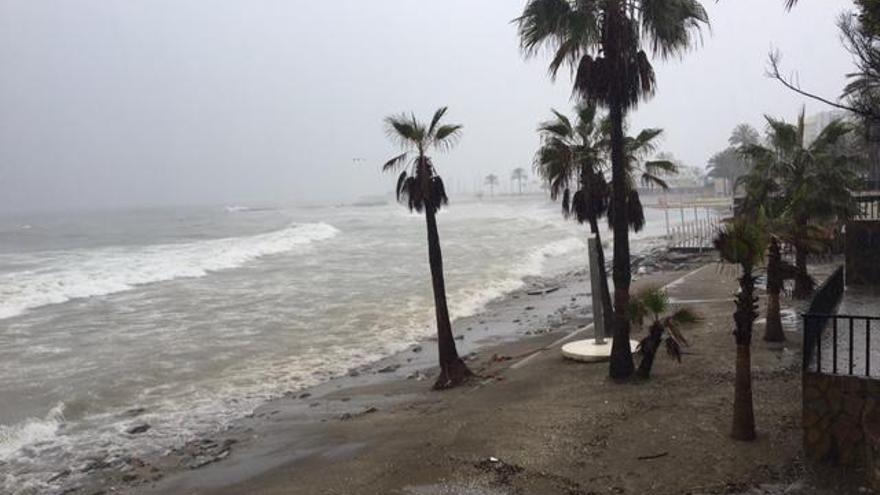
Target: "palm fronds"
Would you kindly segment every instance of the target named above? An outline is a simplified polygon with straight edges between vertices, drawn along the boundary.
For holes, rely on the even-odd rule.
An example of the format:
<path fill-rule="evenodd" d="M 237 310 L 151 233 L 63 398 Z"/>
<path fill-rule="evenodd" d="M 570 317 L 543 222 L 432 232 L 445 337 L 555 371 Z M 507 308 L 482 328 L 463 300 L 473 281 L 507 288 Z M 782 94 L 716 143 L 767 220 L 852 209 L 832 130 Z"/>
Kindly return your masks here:
<path fill-rule="evenodd" d="M 447 107 L 442 107 L 434 113 L 428 126 L 418 120 L 414 114 L 399 114 L 385 118 L 386 134 L 404 151 L 383 164 L 382 170 L 386 172 L 396 172 L 403 169 L 399 175 L 395 188 L 395 193 L 398 201 L 406 205 L 410 210 L 420 212 L 428 208 L 435 212 L 448 203 L 448 199 L 442 180 L 437 173 L 432 160 L 426 153 L 431 149 L 444 151 L 454 146 L 461 135 L 462 125 L 442 125 L 441 121 L 447 112 Z"/>
<path fill-rule="evenodd" d="M 630 321 L 640 326 L 644 324 L 645 320 L 650 320 L 647 336 L 640 341 L 637 350 L 642 356 L 642 361 L 639 367 L 639 374 L 645 378 L 649 377 L 652 368 L 655 355 L 661 343 L 665 343 L 667 354 L 674 359 L 681 363 L 682 348 L 689 346 L 689 343 L 682 333 L 682 328 L 700 321 L 698 315 L 692 310 L 688 308 L 679 308 L 669 314 L 670 303 L 668 295 L 665 291 L 656 287 L 650 287 L 641 291 L 632 297 L 628 309 L 628 314 Z"/>

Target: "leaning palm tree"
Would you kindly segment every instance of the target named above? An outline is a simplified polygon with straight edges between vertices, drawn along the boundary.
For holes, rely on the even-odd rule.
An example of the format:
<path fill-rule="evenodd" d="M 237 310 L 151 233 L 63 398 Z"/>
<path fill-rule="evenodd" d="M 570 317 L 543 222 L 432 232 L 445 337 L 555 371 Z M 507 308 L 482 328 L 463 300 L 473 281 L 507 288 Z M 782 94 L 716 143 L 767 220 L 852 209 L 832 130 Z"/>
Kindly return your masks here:
<path fill-rule="evenodd" d="M 845 136 L 851 131 L 850 126 L 839 120 L 833 121 L 820 131 L 816 139 L 808 143 L 805 137 L 805 120 L 803 110 L 794 125 L 767 116 L 768 130 L 766 145 L 756 144 L 745 146 L 740 151 L 753 165 L 751 172 L 740 179 L 747 192 L 744 208 L 765 207 L 771 218 L 786 218 L 791 230 L 791 243 L 795 250 L 795 264 L 798 270 L 795 279 L 794 298 L 804 299 L 809 296 L 814 286 L 814 280 L 808 275 L 807 258 L 816 245 L 810 231 L 822 224 L 848 218 L 854 214 L 857 208 L 851 192 L 859 182 L 858 168 L 860 161 L 857 155 L 848 151 L 843 145 Z"/>
<path fill-rule="evenodd" d="M 596 105 L 581 103 L 575 107 L 576 119 L 573 121 L 563 114 L 553 109 L 554 118 L 540 124 L 538 129 L 542 144 L 535 156 L 534 165 L 536 171 L 544 180 L 554 201 L 561 198 L 564 218 L 574 218 L 579 224 L 589 224 L 591 234 L 598 239 L 598 260 L 603 306 L 603 321 L 607 330 L 614 329 L 614 315 L 606 272 L 604 250 L 602 246 L 599 219 L 607 213 L 610 190 L 605 177 L 606 161 L 603 145 L 604 137 L 597 116 Z"/>
<path fill-rule="evenodd" d="M 494 174 L 489 174 L 491 175 L 486 176 L 484 183 L 489 186 L 490 190 L 490 196 L 494 196 L 494 190 L 495 186 L 499 185 L 500 182 L 498 176 Z"/>
<path fill-rule="evenodd" d="M 417 120 L 414 115 L 402 114 L 385 118 L 388 136 L 401 147 L 404 152 L 386 162 L 382 171 L 401 171 L 396 186 L 397 199 L 405 204 L 411 211 L 424 212 L 426 220 L 429 261 L 435 305 L 440 373 L 434 385 L 435 389 L 450 388 L 466 381 L 472 374 L 457 352 L 452 331 L 447 305 L 440 243 L 435 214 L 448 200 L 443 182 L 437 172 L 432 160 L 427 154 L 430 149 L 445 151 L 455 144 L 461 133 L 462 125 L 440 124 L 448 108 L 444 107 L 436 111 L 428 126 Z"/>
<path fill-rule="evenodd" d="M 524 168 L 518 167 L 513 170 L 511 176 L 511 180 L 518 183 L 518 188 L 519 194 L 523 194 L 523 181 L 527 180 L 528 177 Z"/>
<path fill-rule="evenodd" d="M 517 20 L 522 50 L 528 57 L 540 53 L 543 47 L 549 47 L 554 53 L 549 68 L 551 79 L 555 77 L 561 67 L 568 66 L 574 76 L 574 93 L 580 97 L 608 108 L 611 123 L 612 207 L 620 213 L 614 225 L 615 332 L 609 371 L 612 378 L 625 378 L 632 375 L 634 367 L 629 340 L 630 326 L 626 313 L 628 305 L 631 270 L 627 210 L 626 165 L 624 142 L 624 122 L 627 112 L 635 107 L 639 101 L 653 94 L 655 87 L 654 71 L 646 49 L 664 58 L 681 53 L 692 45 L 701 26 L 709 21 L 705 11 L 698 0 L 529 0 L 521 16 Z"/>
<path fill-rule="evenodd" d="M 644 319 L 650 319 L 648 335 L 641 340 L 636 350 L 642 358 L 636 374 L 641 378 L 649 379 L 657 351 L 664 342 L 669 355 L 681 363 L 682 347 L 689 345 L 681 332 L 681 326 L 698 322 L 698 316 L 688 308 L 680 308 L 670 314 L 664 315 L 671 309 L 668 294 L 663 290 L 655 287 L 646 289 L 631 299 L 630 304 L 630 320 L 640 326 L 644 324 Z M 664 333 L 668 335 L 664 341 Z"/>
<path fill-rule="evenodd" d="M 732 437 L 737 440 L 749 441 L 755 439 L 755 426 L 752 393 L 751 358 L 751 345 L 753 324 L 757 316 L 757 298 L 755 294 L 755 270 L 760 265 L 767 247 L 767 235 L 761 221 L 745 217 L 736 217 L 733 221 L 723 227 L 714 240 L 715 248 L 719 251 L 722 261 L 740 266 L 741 273 L 739 279 L 739 290 L 735 297 L 736 309 L 734 313 L 736 350 L 736 369 Z"/>

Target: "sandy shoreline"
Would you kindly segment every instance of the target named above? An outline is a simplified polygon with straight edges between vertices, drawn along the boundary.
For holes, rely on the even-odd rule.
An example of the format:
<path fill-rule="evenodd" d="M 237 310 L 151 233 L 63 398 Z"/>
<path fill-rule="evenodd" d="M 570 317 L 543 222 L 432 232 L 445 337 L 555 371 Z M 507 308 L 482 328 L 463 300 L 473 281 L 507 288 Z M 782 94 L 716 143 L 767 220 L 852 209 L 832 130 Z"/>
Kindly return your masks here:
<path fill-rule="evenodd" d="M 445 493 L 643 493 L 649 486 L 653 493 L 737 493 L 738 488 L 767 483 L 787 489 L 803 477 L 799 454 L 799 341 L 794 333 L 784 347 L 771 348 L 755 343 L 756 406 L 762 437 L 755 445 L 731 444 L 729 448 L 742 450 L 742 458 L 713 463 L 717 472 L 705 471 L 684 484 L 679 463 L 685 458 L 699 465 L 728 445 L 729 402 L 732 397 L 733 347 L 728 329 L 733 276 L 720 272 L 710 256 L 648 256 L 635 285 L 669 285 L 674 300 L 698 301 L 707 319 L 701 326 L 719 335 L 699 335 L 681 367 L 658 357 L 657 375 L 651 382 L 616 386 L 607 382 L 607 365 L 581 365 L 564 362 L 553 345 L 590 322 L 588 283 L 585 272 L 531 280 L 523 288 L 489 304 L 482 313 L 454 322 L 460 351 L 481 378 L 469 386 L 443 393 L 429 391 L 436 351 L 430 341 L 320 385 L 265 404 L 229 429 L 154 458 L 130 459 L 125 465 L 97 471 L 93 480 L 68 493 Z M 668 471 L 650 473 L 656 482 L 634 474 L 638 468 L 654 469 L 654 463 Z M 702 408 L 698 432 L 691 431 L 695 418 L 677 417 Z M 776 394 L 779 403 L 761 404 L 767 394 Z M 674 397 L 699 404 L 664 404 Z M 670 433 L 647 439 L 658 434 L 659 424 Z M 624 456 L 624 471 L 613 458 Z M 639 417 L 658 414 L 653 422 Z M 677 445 L 686 438 L 695 445 Z"/>
<path fill-rule="evenodd" d="M 359 394 L 345 400 L 333 401 L 331 394 L 341 394 L 343 390 L 382 387 L 392 390 L 405 389 L 400 382 L 405 381 L 417 393 L 429 388 L 435 371 L 436 345 L 430 338 L 405 350 L 364 366 L 349 369 L 347 374 L 301 390 L 291 390 L 282 398 L 271 400 L 246 417 L 240 419 L 227 431 L 209 433 L 178 448 L 156 455 L 138 457 L 130 456 L 112 460 L 95 458 L 80 468 L 60 466 L 55 481 L 62 486 L 60 493 L 95 493 L 105 489 L 128 491 L 134 486 L 157 481 L 174 472 L 199 468 L 225 458 L 234 450 L 240 450 L 240 444 L 253 424 L 265 421 L 278 414 L 278 408 L 294 409 L 301 408 L 303 417 L 316 421 L 336 419 L 344 415 L 355 415 L 374 406 L 363 404 Z M 570 332 L 572 328 L 590 323 L 592 318 L 588 275 L 585 270 L 580 269 L 553 276 L 526 278 L 522 287 L 490 302 L 478 313 L 453 321 L 459 352 L 467 361 L 478 359 L 478 350 L 485 352 L 505 344 L 544 335 Z M 646 264 L 651 269 L 685 267 L 688 256 L 668 259 L 664 249 L 655 248 L 643 256 L 634 257 L 634 264 Z M 331 396 L 330 402 L 319 404 L 319 398 Z"/>

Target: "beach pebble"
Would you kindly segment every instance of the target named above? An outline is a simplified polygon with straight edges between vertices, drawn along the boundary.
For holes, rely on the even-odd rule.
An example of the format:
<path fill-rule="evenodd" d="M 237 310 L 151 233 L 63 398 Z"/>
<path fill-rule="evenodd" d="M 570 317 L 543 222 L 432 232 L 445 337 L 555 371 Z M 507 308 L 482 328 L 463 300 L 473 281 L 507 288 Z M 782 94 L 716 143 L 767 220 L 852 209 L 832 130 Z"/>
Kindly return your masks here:
<path fill-rule="evenodd" d="M 126 434 L 134 435 L 143 433 L 149 430 L 151 427 L 149 424 L 143 423 L 141 424 L 133 425 L 126 430 Z"/>
<path fill-rule="evenodd" d="M 412 380 L 421 381 L 427 378 L 424 374 L 418 371 L 415 372 L 407 376 L 407 380 Z"/>

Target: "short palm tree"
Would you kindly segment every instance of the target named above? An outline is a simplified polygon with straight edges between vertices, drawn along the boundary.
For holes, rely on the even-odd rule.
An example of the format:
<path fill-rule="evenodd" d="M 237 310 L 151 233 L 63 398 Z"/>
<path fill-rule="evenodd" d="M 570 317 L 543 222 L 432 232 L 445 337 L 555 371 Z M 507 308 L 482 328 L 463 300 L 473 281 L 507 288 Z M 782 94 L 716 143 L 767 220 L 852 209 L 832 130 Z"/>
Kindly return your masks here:
<path fill-rule="evenodd" d="M 741 273 L 739 279 L 739 290 L 735 297 L 736 309 L 734 313 L 736 350 L 736 372 L 732 435 L 733 439 L 749 441 L 755 439 L 755 425 L 752 392 L 751 359 L 751 345 L 753 324 L 757 316 L 757 298 L 755 294 L 755 270 L 761 264 L 768 243 L 766 230 L 761 221 L 742 216 L 736 218 L 721 229 L 714 240 L 715 248 L 719 251 L 722 261 L 740 266 Z"/>
<path fill-rule="evenodd" d="M 494 196 L 494 189 L 500 182 L 498 176 L 494 174 L 489 174 L 491 175 L 486 176 L 484 183 L 489 186 L 490 190 L 490 196 Z"/>
<path fill-rule="evenodd" d="M 562 199 L 563 216 L 573 218 L 579 223 L 589 225 L 591 233 L 598 241 L 599 276 L 602 286 L 603 320 L 608 331 L 614 328 L 614 314 L 611 302 L 599 225 L 599 220 L 607 213 L 610 189 L 605 178 L 605 152 L 603 148 L 603 133 L 597 117 L 596 105 L 581 103 L 575 107 L 576 119 L 573 121 L 563 114 L 553 109 L 554 118 L 540 124 L 538 129 L 542 144 L 535 156 L 534 163 L 535 169 L 548 186 L 552 200 Z"/>
<path fill-rule="evenodd" d="M 649 379 L 657 351 L 664 342 L 668 354 L 681 363 L 682 347 L 689 345 L 681 332 L 681 326 L 698 322 L 698 316 L 689 308 L 679 308 L 670 314 L 666 315 L 670 308 L 669 295 L 663 290 L 655 287 L 647 289 L 635 295 L 630 302 L 630 320 L 642 327 L 646 318 L 650 320 L 648 335 L 641 340 L 636 350 L 642 358 L 636 373 L 640 378 Z M 668 334 L 665 339 L 663 334 Z"/>
<path fill-rule="evenodd" d="M 523 194 L 523 183 L 528 177 L 524 168 L 518 167 L 513 170 L 511 176 L 511 181 L 517 182 L 518 186 L 518 190 L 519 194 Z"/>
<path fill-rule="evenodd" d="M 768 124 L 767 145 L 755 144 L 742 147 L 741 152 L 753 165 L 752 171 L 740 179 L 747 193 L 743 207 L 747 209 L 765 208 L 771 218 L 787 220 L 790 232 L 790 241 L 795 250 L 795 264 L 797 268 L 795 279 L 794 298 L 804 299 L 810 295 L 815 284 L 807 271 L 807 256 L 816 245 L 810 231 L 823 224 L 848 218 L 856 212 L 857 206 L 851 192 L 859 183 L 858 169 L 860 162 L 858 155 L 849 152 L 843 144 L 843 139 L 851 130 L 850 126 L 840 120 L 833 121 L 820 131 L 819 135 L 810 143 L 806 142 L 804 113 L 802 110 L 795 125 L 766 116 Z"/>
<path fill-rule="evenodd" d="M 615 335 L 609 371 L 612 378 L 625 378 L 632 375 L 634 367 L 629 341 L 630 325 L 627 315 L 631 277 L 626 177 L 624 126 L 626 113 L 635 107 L 639 101 L 652 95 L 655 89 L 654 71 L 646 49 L 664 58 L 682 53 L 693 44 L 701 26 L 708 23 L 708 16 L 698 0 L 529 0 L 521 16 L 517 20 L 522 50 L 528 56 L 539 54 L 545 46 L 554 53 L 548 69 L 553 79 L 561 67 L 568 66 L 574 76 L 573 91 L 581 98 L 608 108 L 611 127 L 612 206 L 619 214 L 614 225 Z"/>
<path fill-rule="evenodd" d="M 437 172 L 432 159 L 426 154 L 432 149 L 447 151 L 460 137 L 462 125 L 440 124 L 448 108 L 444 107 L 436 111 L 428 126 L 417 120 L 414 115 L 399 114 L 385 119 L 388 136 L 399 145 L 403 152 L 386 162 L 382 171 L 400 172 L 396 186 L 397 199 L 405 204 L 411 211 L 424 212 L 427 225 L 427 237 L 430 267 L 435 306 L 440 373 L 434 385 L 435 390 L 449 388 L 467 381 L 472 374 L 457 352 L 451 326 L 447 304 L 441 250 L 436 220 L 436 214 L 448 201 L 443 182 Z"/>

